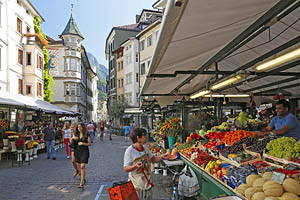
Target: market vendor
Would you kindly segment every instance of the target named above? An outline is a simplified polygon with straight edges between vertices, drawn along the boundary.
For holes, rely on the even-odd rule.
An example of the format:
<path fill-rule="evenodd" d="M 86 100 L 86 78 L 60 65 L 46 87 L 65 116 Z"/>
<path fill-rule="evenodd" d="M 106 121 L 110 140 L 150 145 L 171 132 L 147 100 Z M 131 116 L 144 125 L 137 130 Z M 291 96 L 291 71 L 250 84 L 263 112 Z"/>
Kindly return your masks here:
<path fill-rule="evenodd" d="M 275 135 L 279 136 L 292 137 L 296 139 L 296 140 L 300 140 L 300 126 L 298 121 L 296 117 L 290 113 L 289 114 L 290 108 L 290 103 L 285 100 L 281 100 L 276 103 L 276 110 L 277 116 L 274 117 L 267 128 L 265 132 L 256 132 L 256 135 L 260 136 Z"/>

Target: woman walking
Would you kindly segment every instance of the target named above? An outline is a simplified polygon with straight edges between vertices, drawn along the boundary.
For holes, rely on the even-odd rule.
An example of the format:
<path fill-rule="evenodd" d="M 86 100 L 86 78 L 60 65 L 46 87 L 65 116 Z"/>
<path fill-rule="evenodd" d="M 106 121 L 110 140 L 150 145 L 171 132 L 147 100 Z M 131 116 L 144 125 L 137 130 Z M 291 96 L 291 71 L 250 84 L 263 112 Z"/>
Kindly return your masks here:
<path fill-rule="evenodd" d="M 77 165 L 75 156 L 75 152 L 77 148 L 78 142 L 79 137 L 76 134 L 76 123 L 72 123 L 71 128 L 71 140 L 70 142 L 72 147 L 71 156 L 72 163 L 75 170 L 75 172 L 73 176 L 75 178 L 78 174 L 80 175 L 79 171 L 80 167 L 81 166 Z"/>
<path fill-rule="evenodd" d="M 99 124 L 100 140 L 101 141 L 103 141 L 104 131 L 104 122 L 101 120 Z"/>
<path fill-rule="evenodd" d="M 151 182 L 152 177 L 151 176 L 150 167 L 150 163 L 158 163 L 163 159 L 160 157 L 153 156 L 151 152 L 145 145 L 147 141 L 147 133 L 145 129 L 139 128 L 135 128 L 131 134 L 131 139 L 133 144 L 126 149 L 124 157 L 124 171 L 129 173 L 129 179 L 133 184 L 138 194 L 139 200 L 152 200 L 152 189 L 153 185 Z"/>
<path fill-rule="evenodd" d="M 89 150 L 88 146 L 91 146 L 91 138 L 85 127 L 83 123 L 79 123 L 77 126 L 76 131 L 76 133 L 78 137 L 78 145 L 75 151 L 75 154 L 76 162 L 80 165 L 80 169 L 81 179 L 79 187 L 81 188 L 84 186 L 85 182 L 85 167 L 87 163 L 88 165 L 89 154 Z"/>
<path fill-rule="evenodd" d="M 71 138 L 71 133 L 70 124 L 69 122 L 65 122 L 64 125 L 62 133 L 65 146 L 68 160 L 70 158 L 72 149 L 69 146 Z"/>

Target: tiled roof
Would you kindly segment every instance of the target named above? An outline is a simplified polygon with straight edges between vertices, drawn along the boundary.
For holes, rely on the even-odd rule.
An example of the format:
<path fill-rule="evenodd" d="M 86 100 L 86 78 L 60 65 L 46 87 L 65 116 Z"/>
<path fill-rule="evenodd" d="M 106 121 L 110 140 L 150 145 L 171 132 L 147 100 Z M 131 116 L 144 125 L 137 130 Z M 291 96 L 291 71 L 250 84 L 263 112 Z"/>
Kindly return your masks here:
<path fill-rule="evenodd" d="M 139 30 L 137 27 L 138 24 L 131 24 L 127 25 L 119 26 L 113 27 L 118 29 L 133 30 Z"/>

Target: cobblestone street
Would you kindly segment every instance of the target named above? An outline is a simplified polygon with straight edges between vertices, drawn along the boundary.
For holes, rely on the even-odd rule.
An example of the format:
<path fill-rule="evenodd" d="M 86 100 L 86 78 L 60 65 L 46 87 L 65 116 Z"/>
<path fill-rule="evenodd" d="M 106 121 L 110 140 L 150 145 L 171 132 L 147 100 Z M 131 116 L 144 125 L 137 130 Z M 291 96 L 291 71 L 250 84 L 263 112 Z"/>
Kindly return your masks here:
<path fill-rule="evenodd" d="M 123 156 L 125 149 L 132 143 L 123 141 L 123 137 L 117 136 L 113 136 L 113 140 L 109 141 L 107 136 L 103 142 L 99 142 L 99 138 L 95 138 L 94 144 L 90 148 L 90 159 L 86 169 L 87 174 L 86 177 L 87 183 L 83 189 L 76 188 L 79 184 L 79 179 L 72 177 L 74 172 L 70 158 L 66 160 L 66 153 L 64 148 L 57 150 L 57 160 L 47 160 L 45 153 L 39 154 L 38 159 L 34 159 L 29 167 L 26 163 L 20 167 L 15 164 L 13 168 L 10 161 L 3 161 L 0 165 L 0 200 L 17 200 L 21 199 L 36 200 L 55 200 L 62 199 L 66 200 L 85 199 L 96 199 L 104 200 L 109 199 L 107 189 L 114 182 L 125 180 L 127 179 L 127 174 L 123 172 Z M 158 200 L 166 199 L 171 199 L 171 182 L 170 177 L 164 177 L 161 175 L 155 175 L 154 180 L 155 186 L 153 192 L 153 199 Z"/>

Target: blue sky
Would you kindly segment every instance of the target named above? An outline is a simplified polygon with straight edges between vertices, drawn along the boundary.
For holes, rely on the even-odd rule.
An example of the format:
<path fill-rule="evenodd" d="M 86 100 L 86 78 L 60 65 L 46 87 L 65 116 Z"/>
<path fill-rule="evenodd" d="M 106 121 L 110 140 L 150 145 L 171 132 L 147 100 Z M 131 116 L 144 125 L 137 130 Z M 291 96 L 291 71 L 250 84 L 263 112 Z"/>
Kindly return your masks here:
<path fill-rule="evenodd" d="M 106 38 L 113 26 L 117 26 L 135 23 L 135 15 L 140 14 L 143 8 L 151 9 L 152 4 L 157 0 L 47 0 L 30 0 L 46 21 L 42 25 L 44 32 L 51 37 L 58 40 L 58 35 L 62 32 L 69 19 L 71 4 L 74 3 L 73 16 L 81 32 L 86 39 L 82 42 L 86 48 L 86 50 L 90 52 L 97 58 L 98 62 L 107 66 L 107 62 L 105 59 L 105 55 L 104 51 Z"/>

